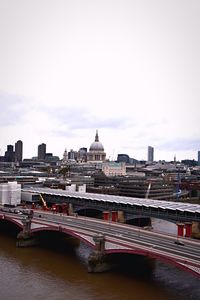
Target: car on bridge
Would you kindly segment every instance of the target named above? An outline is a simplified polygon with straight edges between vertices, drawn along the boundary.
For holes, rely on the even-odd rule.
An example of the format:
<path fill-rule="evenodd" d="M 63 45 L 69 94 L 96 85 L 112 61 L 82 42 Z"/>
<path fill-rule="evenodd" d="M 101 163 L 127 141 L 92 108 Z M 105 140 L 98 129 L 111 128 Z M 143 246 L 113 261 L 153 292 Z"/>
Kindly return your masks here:
<path fill-rule="evenodd" d="M 176 240 L 174 243 L 178 245 L 180 245 L 184 246 L 184 243 L 182 241 Z"/>

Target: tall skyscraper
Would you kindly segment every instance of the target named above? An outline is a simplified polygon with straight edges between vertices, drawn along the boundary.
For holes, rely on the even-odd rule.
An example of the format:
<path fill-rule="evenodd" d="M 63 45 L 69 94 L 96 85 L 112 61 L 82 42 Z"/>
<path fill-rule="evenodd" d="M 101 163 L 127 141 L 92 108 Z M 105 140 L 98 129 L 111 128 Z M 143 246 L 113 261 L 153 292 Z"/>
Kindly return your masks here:
<path fill-rule="evenodd" d="M 154 160 L 154 148 L 150 146 L 148 146 L 148 160 L 149 162 L 153 162 Z"/>
<path fill-rule="evenodd" d="M 40 160 L 44 160 L 45 159 L 46 151 L 46 144 L 42 143 L 43 144 L 38 145 L 38 159 Z"/>
<path fill-rule="evenodd" d="M 198 166 L 200 166 L 200 151 L 198 151 Z"/>
<path fill-rule="evenodd" d="M 13 150 L 13 145 L 7 145 L 7 151 L 5 153 L 5 161 L 8 162 L 14 162 L 15 160 L 15 152 Z"/>
<path fill-rule="evenodd" d="M 18 140 L 15 144 L 15 161 L 17 162 L 21 162 L 22 160 L 23 148 L 23 144 L 21 140 Z"/>

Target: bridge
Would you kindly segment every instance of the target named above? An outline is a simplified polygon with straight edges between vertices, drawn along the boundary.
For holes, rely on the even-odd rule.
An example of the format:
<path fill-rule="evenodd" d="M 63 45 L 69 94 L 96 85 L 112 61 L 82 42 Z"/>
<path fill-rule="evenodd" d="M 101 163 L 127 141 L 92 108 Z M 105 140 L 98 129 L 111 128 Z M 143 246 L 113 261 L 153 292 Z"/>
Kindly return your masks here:
<path fill-rule="evenodd" d="M 52 212 L 34 210 L 33 214 L 27 215 L 27 210 L 24 210 L 24 214 L 10 212 L 0 211 L 0 222 L 9 222 L 14 224 L 22 231 L 18 234 L 17 245 L 22 247 L 34 244 L 38 232 L 52 231 L 57 232 L 61 232 L 66 235 L 75 237 L 90 246 L 92 251 L 88 258 L 88 272 L 101 272 L 110 268 L 106 258 L 112 253 L 127 253 L 141 255 L 161 260 L 188 271 L 200 277 L 200 241 L 190 239 L 190 238 L 178 238 L 171 235 L 153 232 L 125 224 L 85 217 L 75 216 L 69 216 L 65 214 L 56 214 Z"/>
<path fill-rule="evenodd" d="M 174 222 L 186 222 L 195 221 L 200 222 L 200 205 L 196 204 L 192 204 L 183 202 L 173 201 L 165 201 L 148 199 L 127 197 L 102 194 L 85 193 L 77 192 L 71 192 L 63 190 L 46 188 L 30 187 L 32 188 L 23 188 L 21 192 L 29 192 L 43 195 L 47 203 L 71 203 L 74 207 L 77 212 L 81 210 L 92 209 L 102 211 L 112 210 L 121 211 L 125 214 L 127 218 L 131 216 L 135 216 L 152 217 L 163 219 Z"/>

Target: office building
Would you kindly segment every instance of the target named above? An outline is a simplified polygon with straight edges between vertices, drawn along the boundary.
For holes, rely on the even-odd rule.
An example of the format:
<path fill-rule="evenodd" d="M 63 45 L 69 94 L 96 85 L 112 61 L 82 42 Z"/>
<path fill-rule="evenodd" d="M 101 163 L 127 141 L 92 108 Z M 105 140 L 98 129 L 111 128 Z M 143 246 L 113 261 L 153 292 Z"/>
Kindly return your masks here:
<path fill-rule="evenodd" d="M 83 147 L 79 149 L 78 154 L 78 161 L 81 162 L 86 162 L 87 160 L 87 148 L 85 147 Z"/>
<path fill-rule="evenodd" d="M 23 144 L 21 140 L 18 140 L 15 144 L 15 160 L 16 162 L 20 162 L 22 161 L 23 149 Z"/>
<path fill-rule="evenodd" d="M 125 162 L 118 163 L 116 162 L 106 162 L 102 164 L 102 172 L 107 176 L 125 176 L 126 174 L 126 167 Z"/>
<path fill-rule="evenodd" d="M 77 152 L 72 149 L 68 152 L 68 159 L 71 160 L 76 160 L 77 156 Z"/>
<path fill-rule="evenodd" d="M 15 160 L 15 152 L 13 150 L 13 145 L 7 145 L 7 151 L 5 153 L 5 162 L 14 162 Z"/>
<path fill-rule="evenodd" d="M 118 154 L 117 158 L 117 162 L 124 162 L 128 164 L 130 162 L 130 158 L 129 155 L 125 154 Z"/>
<path fill-rule="evenodd" d="M 147 158 L 148 162 L 153 162 L 154 160 L 154 148 L 150 146 L 148 146 L 148 160 Z"/>
<path fill-rule="evenodd" d="M 38 159 L 41 160 L 45 160 L 46 152 L 46 144 L 42 143 L 43 144 L 38 145 Z"/>

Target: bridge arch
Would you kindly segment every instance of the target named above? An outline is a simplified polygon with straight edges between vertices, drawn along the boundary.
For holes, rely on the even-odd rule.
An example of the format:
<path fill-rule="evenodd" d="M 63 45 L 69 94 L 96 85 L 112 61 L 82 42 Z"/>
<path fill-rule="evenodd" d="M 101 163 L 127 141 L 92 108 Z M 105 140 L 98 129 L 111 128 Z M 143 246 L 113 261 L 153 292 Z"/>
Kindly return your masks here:
<path fill-rule="evenodd" d="M 180 269 L 191 273 L 196 276 L 200 277 L 200 273 L 195 271 L 195 269 L 198 269 L 198 266 L 194 265 L 188 265 L 175 260 L 175 259 L 170 258 L 165 256 L 158 253 L 154 253 L 149 251 L 147 251 L 140 249 L 107 249 L 106 251 L 105 249 L 105 254 L 109 255 L 110 254 L 119 253 L 123 253 L 143 256 L 148 257 L 154 259 L 160 260 L 162 262 L 175 266 Z"/>
<path fill-rule="evenodd" d="M 5 215 L 4 215 L 0 217 L 0 222 L 6 222 L 14 224 L 19 230 L 22 230 L 23 229 L 23 225 L 21 221 L 22 220 L 17 220 L 9 216 Z"/>
<path fill-rule="evenodd" d="M 65 236 L 71 236 L 81 241 L 87 245 L 91 248 L 94 249 L 95 247 L 93 240 L 93 235 L 91 235 L 91 239 L 88 239 L 88 233 L 86 238 L 85 236 L 74 232 L 73 230 L 67 229 L 61 226 L 56 227 L 52 226 L 41 226 L 43 227 L 36 228 L 31 230 L 32 233 L 37 233 L 47 231 L 55 232 L 59 232 L 65 234 L 67 235 Z"/>
<path fill-rule="evenodd" d="M 0 218 L 0 231 L 3 232 L 7 232 L 5 233 L 11 236 L 16 237 L 19 232 L 22 231 L 23 227 L 22 221 L 14 219 L 12 217 L 5 215 L 1 215 Z"/>

